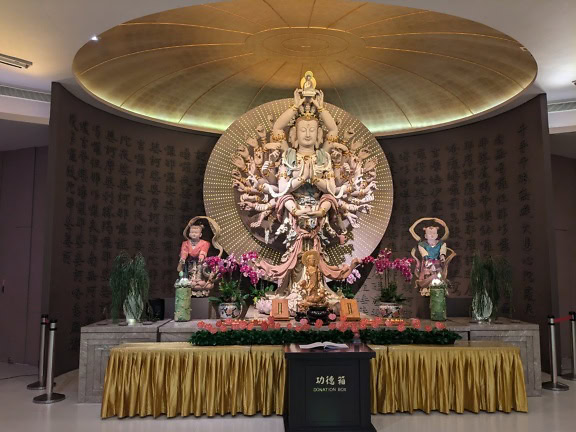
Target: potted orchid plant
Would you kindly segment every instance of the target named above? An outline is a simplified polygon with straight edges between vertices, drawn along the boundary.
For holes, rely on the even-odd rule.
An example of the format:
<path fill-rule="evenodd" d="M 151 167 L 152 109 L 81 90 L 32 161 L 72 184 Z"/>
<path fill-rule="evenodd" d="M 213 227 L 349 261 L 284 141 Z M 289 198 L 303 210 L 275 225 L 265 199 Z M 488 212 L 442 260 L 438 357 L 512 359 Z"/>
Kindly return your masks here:
<path fill-rule="evenodd" d="M 392 251 L 386 248 L 380 251 L 376 258 L 369 256 L 363 259 L 363 263 L 373 263 L 375 267 L 376 272 L 379 277 L 380 293 L 378 300 L 380 304 L 379 307 L 381 314 L 384 318 L 399 318 L 402 316 L 403 304 L 406 300 L 398 291 L 397 275 L 399 272 L 406 282 L 410 282 L 413 276 L 412 267 L 414 260 L 411 258 L 399 258 L 392 260 Z"/>
<path fill-rule="evenodd" d="M 341 297 L 348 299 L 354 299 L 355 295 L 353 288 L 354 283 L 359 280 L 361 276 L 360 272 L 355 268 L 345 279 L 340 281 L 337 294 Z"/>
<path fill-rule="evenodd" d="M 258 258 L 258 252 L 250 252 L 243 254 L 238 260 L 233 254 L 224 259 L 215 256 L 207 257 L 203 264 L 210 269 L 215 276 L 215 280 L 219 282 L 219 296 L 215 297 L 209 297 L 209 301 L 213 302 L 217 304 L 219 314 L 222 319 L 234 318 L 239 318 L 246 305 L 246 299 L 251 296 L 242 292 L 240 284 L 243 277 L 248 278 L 252 285 L 256 285 L 260 279 L 260 275 L 254 263 Z"/>

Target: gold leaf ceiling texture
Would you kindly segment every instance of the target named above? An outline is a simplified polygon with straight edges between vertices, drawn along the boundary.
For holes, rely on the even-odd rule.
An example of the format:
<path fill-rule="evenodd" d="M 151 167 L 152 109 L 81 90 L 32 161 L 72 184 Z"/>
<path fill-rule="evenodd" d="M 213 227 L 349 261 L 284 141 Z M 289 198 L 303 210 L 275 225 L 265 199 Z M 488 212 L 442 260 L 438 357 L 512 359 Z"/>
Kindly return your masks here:
<path fill-rule="evenodd" d="M 516 40 L 488 26 L 458 17 L 424 10 L 348 0 L 233 0 L 170 10 L 139 18 L 117 26 L 101 34 L 99 41 L 86 43 L 76 54 L 73 65 L 76 78 L 86 90 L 104 102 L 135 115 L 183 127 L 220 133 L 247 111 L 261 104 L 290 96 L 306 70 L 313 71 L 319 87 L 325 94 L 325 100 L 355 115 L 376 135 L 411 132 L 453 122 L 483 113 L 512 99 L 530 85 L 536 76 L 537 66 L 531 54 Z"/>

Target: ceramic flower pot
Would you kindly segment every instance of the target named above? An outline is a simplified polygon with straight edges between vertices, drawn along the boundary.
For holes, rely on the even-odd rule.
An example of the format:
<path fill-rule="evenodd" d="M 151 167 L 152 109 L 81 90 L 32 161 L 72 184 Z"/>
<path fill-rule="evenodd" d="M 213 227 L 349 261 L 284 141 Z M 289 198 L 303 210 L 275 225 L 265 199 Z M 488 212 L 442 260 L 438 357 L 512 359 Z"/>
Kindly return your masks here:
<path fill-rule="evenodd" d="M 242 310 L 236 303 L 219 303 L 218 308 L 219 314 L 221 319 L 230 319 L 228 318 L 234 319 L 238 318 L 241 314 Z"/>
<path fill-rule="evenodd" d="M 403 305 L 396 303 L 392 303 L 384 302 L 379 305 L 379 309 L 381 314 L 383 318 L 402 318 Z"/>

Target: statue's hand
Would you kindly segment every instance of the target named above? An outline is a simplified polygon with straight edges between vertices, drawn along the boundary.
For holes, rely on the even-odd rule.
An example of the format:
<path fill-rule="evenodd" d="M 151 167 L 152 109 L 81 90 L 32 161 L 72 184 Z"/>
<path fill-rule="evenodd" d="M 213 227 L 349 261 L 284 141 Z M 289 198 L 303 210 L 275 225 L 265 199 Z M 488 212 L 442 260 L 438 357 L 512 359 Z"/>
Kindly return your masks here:
<path fill-rule="evenodd" d="M 261 124 L 260 124 L 256 127 L 256 132 L 257 134 L 261 139 L 265 139 L 266 137 L 266 131 L 265 127 Z"/>
<path fill-rule="evenodd" d="M 294 92 L 294 105 L 298 108 L 304 103 L 305 99 L 305 98 L 301 96 L 301 92 L 300 89 L 296 88 Z"/>
<path fill-rule="evenodd" d="M 333 162 L 337 164 L 341 164 L 342 160 L 342 154 L 339 150 L 335 149 L 333 149 L 330 154 L 332 161 Z"/>
<path fill-rule="evenodd" d="M 246 146 L 241 144 L 241 145 L 238 146 L 237 150 L 237 154 L 241 156 L 244 160 L 249 160 L 250 158 L 250 154 L 247 147 Z"/>
<path fill-rule="evenodd" d="M 372 170 L 375 168 L 376 168 L 377 159 L 375 158 L 371 158 L 364 163 L 364 171 L 367 172 Z"/>
<path fill-rule="evenodd" d="M 364 145 L 364 143 L 363 139 L 359 139 L 353 141 L 350 147 L 350 150 L 354 152 L 359 149 Z"/>
<path fill-rule="evenodd" d="M 324 108 L 324 95 L 322 91 L 321 90 L 317 90 L 316 92 L 316 96 L 313 98 L 311 102 L 315 105 L 317 109 L 320 109 Z"/>
<path fill-rule="evenodd" d="M 181 263 L 179 263 L 177 267 L 177 271 L 179 272 L 181 278 L 182 276 L 183 264 Z"/>
<path fill-rule="evenodd" d="M 241 181 L 242 177 L 237 169 L 233 169 L 235 170 L 232 170 L 232 176 L 233 180 L 240 181 Z"/>
<path fill-rule="evenodd" d="M 253 137 L 247 137 L 245 141 L 248 145 L 254 148 L 257 148 L 259 145 L 257 140 Z"/>
<path fill-rule="evenodd" d="M 361 149 L 358 154 L 358 158 L 361 160 L 363 160 L 367 159 L 370 155 L 371 154 L 369 150 L 365 149 Z"/>
<path fill-rule="evenodd" d="M 232 163 L 241 170 L 246 170 L 247 168 L 246 164 L 242 157 L 241 157 L 237 155 L 232 159 Z"/>
<path fill-rule="evenodd" d="M 281 152 L 278 150 L 273 150 L 269 155 L 269 161 L 272 163 L 278 161 L 281 155 Z"/>

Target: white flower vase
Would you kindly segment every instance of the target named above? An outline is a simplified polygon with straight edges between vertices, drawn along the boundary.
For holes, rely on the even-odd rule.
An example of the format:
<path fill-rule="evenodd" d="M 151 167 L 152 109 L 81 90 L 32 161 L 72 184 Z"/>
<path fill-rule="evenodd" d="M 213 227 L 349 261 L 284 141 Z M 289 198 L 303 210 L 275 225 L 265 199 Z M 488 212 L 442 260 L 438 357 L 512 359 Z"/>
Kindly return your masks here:
<path fill-rule="evenodd" d="M 473 297 L 472 304 L 472 311 L 473 319 L 478 322 L 485 322 L 489 320 L 492 314 L 493 310 L 493 304 L 490 298 L 486 292 L 483 291 L 478 293 Z"/>
<path fill-rule="evenodd" d="M 127 296 L 125 300 L 123 305 L 123 309 L 128 325 L 134 325 L 139 322 L 144 308 L 143 302 L 139 292 L 131 290 Z"/>
<path fill-rule="evenodd" d="M 220 303 L 218 307 L 219 313 L 221 319 L 235 319 L 239 317 L 241 313 L 241 310 L 236 303 Z"/>

